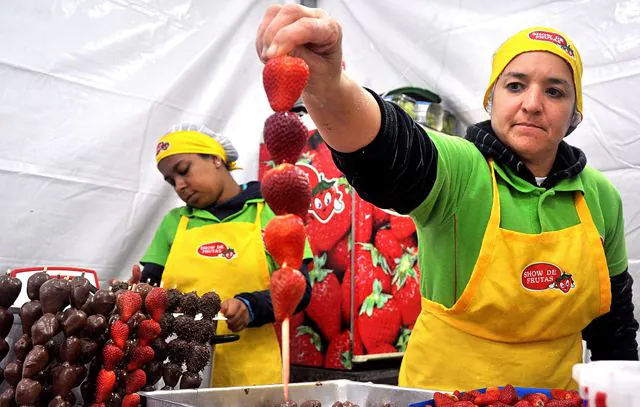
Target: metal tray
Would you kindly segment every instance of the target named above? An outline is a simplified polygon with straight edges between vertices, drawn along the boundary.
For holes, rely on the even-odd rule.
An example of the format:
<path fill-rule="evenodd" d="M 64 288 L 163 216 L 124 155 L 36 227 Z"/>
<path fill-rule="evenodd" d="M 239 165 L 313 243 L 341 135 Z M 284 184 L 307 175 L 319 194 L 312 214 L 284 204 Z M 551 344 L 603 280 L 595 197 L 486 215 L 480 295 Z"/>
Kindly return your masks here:
<path fill-rule="evenodd" d="M 388 403 L 395 407 L 406 407 L 410 404 L 432 399 L 434 391 L 428 390 L 422 390 L 344 380 L 336 380 L 313 383 L 294 383 L 289 386 L 290 399 L 300 404 L 307 400 L 317 400 L 321 402 L 323 407 L 331 407 L 335 401 L 350 401 L 357 404 L 361 407 L 381 407 Z M 150 407 L 181 406 L 268 407 L 272 407 L 283 401 L 283 385 L 270 385 L 264 386 L 238 387 L 146 392 L 139 392 L 146 400 L 146 405 Z"/>

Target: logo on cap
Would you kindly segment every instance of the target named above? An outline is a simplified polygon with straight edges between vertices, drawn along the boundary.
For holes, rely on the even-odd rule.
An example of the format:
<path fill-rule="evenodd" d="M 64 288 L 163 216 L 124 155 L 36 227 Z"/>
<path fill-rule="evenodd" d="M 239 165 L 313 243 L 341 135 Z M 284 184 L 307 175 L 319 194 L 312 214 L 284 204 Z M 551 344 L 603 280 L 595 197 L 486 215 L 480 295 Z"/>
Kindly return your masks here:
<path fill-rule="evenodd" d="M 157 144 L 156 151 L 156 157 L 162 151 L 168 150 L 170 146 L 170 143 L 166 142 L 160 142 Z"/>
<path fill-rule="evenodd" d="M 556 33 L 545 31 L 534 31 L 529 33 L 529 38 L 533 40 L 540 41 L 544 41 L 553 43 L 557 45 L 573 58 L 576 58 L 573 50 L 564 37 Z"/>

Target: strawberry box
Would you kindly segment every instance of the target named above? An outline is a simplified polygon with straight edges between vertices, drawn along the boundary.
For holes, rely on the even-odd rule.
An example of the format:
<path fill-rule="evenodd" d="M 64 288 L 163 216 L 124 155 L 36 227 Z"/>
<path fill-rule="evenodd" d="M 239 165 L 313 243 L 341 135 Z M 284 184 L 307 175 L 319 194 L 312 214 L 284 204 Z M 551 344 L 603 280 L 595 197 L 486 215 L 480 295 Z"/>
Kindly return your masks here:
<path fill-rule="evenodd" d="M 420 272 L 417 265 L 417 236 L 412 219 L 376 207 L 360 198 L 334 163 L 329 149 L 316 131 L 312 130 L 296 166 L 308 176 L 312 190 L 312 198 L 306 221 L 307 235 L 314 257 L 309 273 L 313 288 L 310 303 L 306 310 L 292 318 L 290 334 L 292 364 L 347 370 L 352 369 L 352 364 L 380 356 L 401 357 L 420 309 Z M 265 145 L 260 145 L 259 179 L 273 166 L 273 162 Z"/>

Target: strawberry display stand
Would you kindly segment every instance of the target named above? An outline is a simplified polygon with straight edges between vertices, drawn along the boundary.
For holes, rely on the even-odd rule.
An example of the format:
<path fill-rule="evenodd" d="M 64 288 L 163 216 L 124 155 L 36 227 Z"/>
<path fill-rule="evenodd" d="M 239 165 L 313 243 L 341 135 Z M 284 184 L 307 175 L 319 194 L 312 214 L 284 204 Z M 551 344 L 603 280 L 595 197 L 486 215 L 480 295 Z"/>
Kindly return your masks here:
<path fill-rule="evenodd" d="M 309 273 L 313 288 L 309 306 L 304 311 L 293 316 L 290 331 L 292 379 L 316 380 L 339 377 L 395 384 L 401 359 L 412 328 L 420 310 L 419 275 L 415 226 L 410 218 L 377 208 L 360 198 L 333 163 L 330 151 L 317 132 L 311 131 L 305 150 L 296 165 L 308 175 L 312 189 L 312 200 L 307 219 L 307 234 L 314 257 Z M 273 166 L 267 149 L 262 145 L 260 151 L 260 178 Z M 306 371 L 306 375 L 296 378 L 296 372 Z M 303 366 L 314 369 L 296 369 Z"/>

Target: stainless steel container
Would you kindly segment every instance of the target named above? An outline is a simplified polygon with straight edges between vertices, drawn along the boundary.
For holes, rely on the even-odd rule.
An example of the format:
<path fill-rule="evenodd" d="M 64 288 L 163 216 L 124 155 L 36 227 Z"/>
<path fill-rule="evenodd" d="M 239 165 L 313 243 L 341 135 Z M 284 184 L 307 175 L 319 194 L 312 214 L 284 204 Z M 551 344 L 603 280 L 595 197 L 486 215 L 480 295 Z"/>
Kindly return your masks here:
<path fill-rule="evenodd" d="M 331 407 L 335 401 L 350 401 L 357 404 L 361 407 L 381 407 L 388 403 L 394 407 L 405 407 L 412 403 L 433 399 L 433 391 L 357 382 L 346 380 L 337 380 L 313 383 L 294 383 L 289 386 L 289 398 L 299 404 L 307 400 L 319 400 L 323 406 Z M 283 385 L 269 385 L 265 386 L 239 387 L 146 392 L 139 393 L 146 399 L 146 406 L 151 407 L 180 406 L 218 406 L 231 407 L 240 406 L 244 407 L 263 406 L 274 407 L 283 400 Z"/>

